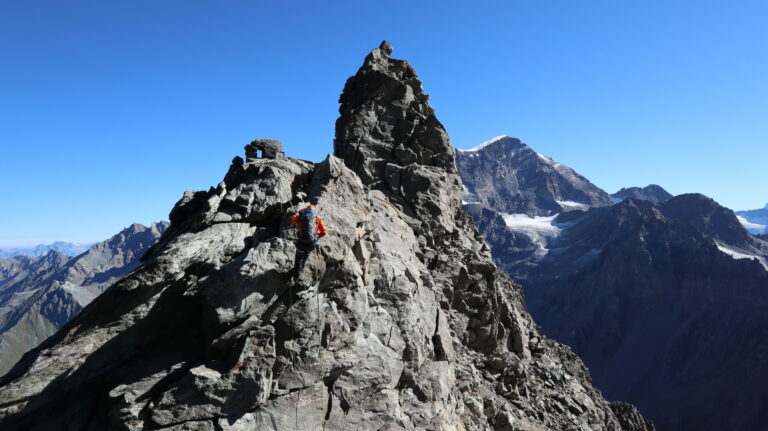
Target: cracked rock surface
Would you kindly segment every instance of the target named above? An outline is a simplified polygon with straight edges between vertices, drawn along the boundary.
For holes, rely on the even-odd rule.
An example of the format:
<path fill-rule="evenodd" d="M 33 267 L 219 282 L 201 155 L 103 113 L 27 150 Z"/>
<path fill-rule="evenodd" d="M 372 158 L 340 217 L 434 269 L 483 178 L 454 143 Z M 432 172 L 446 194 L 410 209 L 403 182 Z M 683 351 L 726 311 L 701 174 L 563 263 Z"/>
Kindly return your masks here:
<path fill-rule="evenodd" d="M 359 72 L 347 81 L 342 97 L 333 155 L 316 164 L 287 157 L 235 159 L 221 184 L 207 191 L 185 193 L 171 213 L 171 227 L 139 269 L 113 286 L 53 337 L 23 359 L 0 384 L 0 427 L 4 430 L 49 430 L 65 423 L 72 430 L 605 430 L 653 430 L 630 404 L 606 402 L 592 386 L 585 366 L 570 350 L 542 336 L 525 309 L 520 288 L 493 264 L 490 253 L 469 216 L 461 209 L 461 185 L 447 133 L 436 118 L 413 68 L 406 61 L 390 58 L 392 48 L 386 42 L 369 54 Z M 304 206 L 303 197 L 315 203 L 330 233 L 294 280 L 289 275 L 296 250 L 289 215 Z"/>

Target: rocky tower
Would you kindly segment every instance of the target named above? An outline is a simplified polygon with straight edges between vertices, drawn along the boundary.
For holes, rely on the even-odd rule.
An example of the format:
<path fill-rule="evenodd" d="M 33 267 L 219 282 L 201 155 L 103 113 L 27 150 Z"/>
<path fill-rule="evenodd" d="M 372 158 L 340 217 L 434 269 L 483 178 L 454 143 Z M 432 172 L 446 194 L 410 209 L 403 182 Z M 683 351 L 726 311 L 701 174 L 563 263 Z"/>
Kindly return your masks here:
<path fill-rule="evenodd" d="M 448 138 L 429 105 L 414 70 L 407 62 L 389 58 L 392 48 L 385 42 L 367 57 L 362 68 L 344 87 L 333 155 L 317 165 L 288 157 L 235 159 L 222 183 L 208 191 L 187 192 L 171 213 L 171 229 L 147 256 L 144 265 L 103 294 L 66 327 L 25 358 L 0 384 L 0 427 L 5 430 L 43 430 L 65 423 L 73 430 L 314 430 L 318 429 L 455 430 L 652 430 L 631 405 L 607 402 L 591 387 L 585 366 L 568 349 L 541 336 L 524 307 L 519 287 L 495 267 L 479 234 L 460 206 L 461 188 Z M 302 207 L 305 196 L 316 204 L 330 232 L 294 282 L 289 279 L 295 253 L 295 234 L 289 223 L 290 214 Z M 269 141 L 258 141 L 264 155 L 271 154 Z"/>

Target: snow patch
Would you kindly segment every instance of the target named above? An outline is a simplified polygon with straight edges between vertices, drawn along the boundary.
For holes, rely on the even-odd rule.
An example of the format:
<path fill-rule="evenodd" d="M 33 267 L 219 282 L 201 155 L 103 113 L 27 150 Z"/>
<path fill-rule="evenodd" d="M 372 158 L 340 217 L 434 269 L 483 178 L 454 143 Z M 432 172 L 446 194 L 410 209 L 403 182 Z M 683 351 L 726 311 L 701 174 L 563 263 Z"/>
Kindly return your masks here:
<path fill-rule="evenodd" d="M 554 160 L 550 158 L 539 153 L 536 153 L 537 157 L 543 160 L 548 163 L 555 164 L 557 164 Z"/>
<path fill-rule="evenodd" d="M 491 144 L 492 144 L 502 139 L 507 138 L 508 138 L 508 135 L 502 135 L 495 137 L 490 140 L 470 149 L 466 150 L 457 149 L 458 151 L 463 152 L 475 152 L 480 150 Z"/>
<path fill-rule="evenodd" d="M 573 201 L 564 201 L 556 200 L 556 204 L 557 202 L 561 207 L 569 209 L 586 210 L 589 208 L 589 205 L 585 203 L 581 202 Z"/>
<path fill-rule="evenodd" d="M 549 216 L 536 216 L 532 217 L 525 214 L 501 214 L 509 230 L 526 235 L 536 247 L 535 255 L 538 260 L 549 253 L 548 243 L 559 236 L 563 228 L 570 226 L 572 224 L 561 224 L 554 221 L 557 215 Z"/>
<path fill-rule="evenodd" d="M 470 191 L 466 186 L 462 184 L 463 191 L 462 196 L 462 205 L 480 203 L 480 202 L 477 198 L 476 194 Z"/>
<path fill-rule="evenodd" d="M 734 259 L 757 259 L 768 272 L 768 262 L 764 257 L 752 254 L 749 254 L 742 251 L 736 250 L 725 245 L 717 242 L 715 242 L 718 249 L 722 252 L 730 256 Z"/>
<path fill-rule="evenodd" d="M 768 233 L 768 225 L 766 225 L 755 223 L 749 221 L 745 218 L 737 215 L 737 220 L 741 223 L 743 227 L 751 233 L 756 234 Z"/>
<path fill-rule="evenodd" d="M 624 200 L 620 198 L 610 197 L 611 202 L 614 204 L 620 203 Z"/>

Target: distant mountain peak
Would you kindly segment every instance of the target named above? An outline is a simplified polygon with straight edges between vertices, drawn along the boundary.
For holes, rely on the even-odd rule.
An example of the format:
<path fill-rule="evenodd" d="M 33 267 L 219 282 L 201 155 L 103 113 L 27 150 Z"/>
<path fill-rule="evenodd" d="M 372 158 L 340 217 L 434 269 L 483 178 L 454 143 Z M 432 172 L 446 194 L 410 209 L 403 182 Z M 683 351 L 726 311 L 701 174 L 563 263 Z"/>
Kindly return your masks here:
<path fill-rule="evenodd" d="M 76 256 L 88 250 L 93 244 L 87 244 L 76 242 L 56 241 L 49 244 L 43 244 L 31 246 L 10 246 L 0 248 L 0 258 L 15 257 L 13 256 L 25 255 L 35 257 L 41 256 L 52 250 L 55 250 L 69 256 Z"/>
<path fill-rule="evenodd" d="M 660 186 L 655 184 L 651 184 L 643 188 L 635 187 L 623 188 L 610 196 L 614 199 L 614 203 L 631 197 L 656 202 L 663 202 L 673 197 L 674 196 Z"/>
<path fill-rule="evenodd" d="M 467 153 L 470 152 L 476 152 L 481 150 L 489 146 L 498 142 L 502 142 L 507 145 L 525 145 L 519 139 L 511 137 L 507 135 L 501 135 L 493 138 L 489 140 L 484 142 L 477 146 L 466 150 L 458 149 L 458 151 Z"/>
<path fill-rule="evenodd" d="M 469 150 L 460 150 L 456 152 L 456 162 L 464 182 L 466 203 L 478 203 L 511 214 L 525 214 L 529 216 L 548 216 L 565 211 L 611 205 L 611 200 L 609 195 L 569 167 L 537 152 L 517 138 L 500 135 Z"/>

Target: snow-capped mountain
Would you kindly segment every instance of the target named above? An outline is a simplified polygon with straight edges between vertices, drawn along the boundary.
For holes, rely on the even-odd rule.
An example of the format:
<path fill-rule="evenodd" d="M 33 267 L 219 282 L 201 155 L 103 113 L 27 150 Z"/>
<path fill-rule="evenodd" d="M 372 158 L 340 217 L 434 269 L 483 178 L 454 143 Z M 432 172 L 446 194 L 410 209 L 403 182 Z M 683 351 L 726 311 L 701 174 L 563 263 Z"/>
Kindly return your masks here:
<path fill-rule="evenodd" d="M 744 228 L 756 235 L 768 233 L 768 203 L 764 208 L 760 209 L 740 211 L 737 211 L 736 214 Z"/>
<path fill-rule="evenodd" d="M 533 217 L 550 216 L 563 211 L 599 206 L 606 206 L 612 203 L 609 195 L 570 168 L 536 152 L 518 139 L 503 135 L 497 137 L 469 150 L 457 150 L 456 159 L 465 187 L 464 202 L 469 203 L 478 203 L 508 214 L 523 214 Z"/>
<path fill-rule="evenodd" d="M 167 222 L 153 223 L 149 228 L 139 224 L 134 224 L 107 240 L 93 245 L 89 250 L 73 258 L 54 250 L 36 258 L 24 255 L 0 259 L 0 375 L 5 374 L 18 360 L 25 353 L 53 334 L 96 297 L 117 280 L 137 267 L 141 256 L 158 240 L 167 227 Z"/>
<path fill-rule="evenodd" d="M 50 244 L 39 245 L 26 247 L 4 247 L 0 248 L 0 258 L 8 258 L 21 255 L 36 257 L 38 257 L 51 251 L 56 251 L 68 256 L 76 256 L 88 250 L 93 244 L 93 243 L 86 244 L 74 242 L 57 241 Z"/>
<path fill-rule="evenodd" d="M 610 196 L 615 204 L 616 203 L 628 198 L 633 197 L 639 199 L 648 200 L 654 202 L 663 202 L 673 197 L 674 196 L 660 186 L 652 184 L 642 188 L 636 187 L 623 188 Z"/>
<path fill-rule="evenodd" d="M 506 173 L 519 171 L 518 159 L 508 158 L 504 167 L 499 155 L 481 154 L 493 145 L 486 145 L 470 157 L 456 155 L 463 181 L 486 186 L 472 189 L 477 203 L 464 205 L 491 246 L 494 260 L 524 286 L 530 312 L 546 334 L 572 347 L 588 364 L 596 386 L 609 398 L 629 400 L 654 422 L 660 430 L 760 430 L 768 421 L 768 398 L 763 387 L 768 378 L 768 331 L 768 240 L 747 234 L 734 213 L 701 194 L 680 195 L 660 202 L 629 197 L 612 206 L 594 205 L 583 210 L 563 210 L 553 214 L 510 212 L 528 206 L 526 196 L 553 196 L 547 175 L 527 177 L 527 193 L 518 192 L 518 177 Z M 497 203 L 500 195 L 518 202 Z"/>

